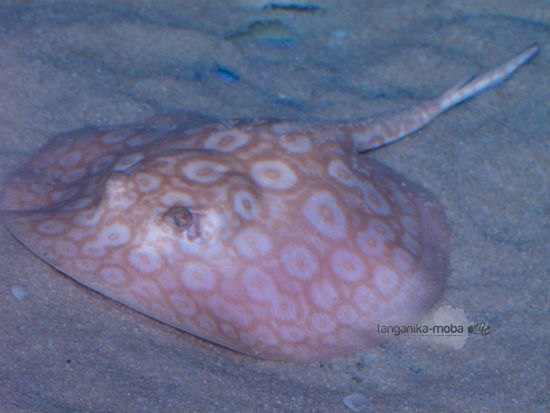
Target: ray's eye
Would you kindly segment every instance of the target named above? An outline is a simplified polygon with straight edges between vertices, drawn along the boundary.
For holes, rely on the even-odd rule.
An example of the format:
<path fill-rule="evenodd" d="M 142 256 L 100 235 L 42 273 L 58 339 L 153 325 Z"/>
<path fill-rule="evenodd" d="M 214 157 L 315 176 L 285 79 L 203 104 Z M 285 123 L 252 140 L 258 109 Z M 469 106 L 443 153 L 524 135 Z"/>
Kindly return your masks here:
<path fill-rule="evenodd" d="M 163 216 L 163 219 L 167 219 L 175 226 L 179 229 L 185 229 L 189 227 L 193 222 L 193 215 L 190 209 L 184 206 L 173 206 L 166 211 Z"/>

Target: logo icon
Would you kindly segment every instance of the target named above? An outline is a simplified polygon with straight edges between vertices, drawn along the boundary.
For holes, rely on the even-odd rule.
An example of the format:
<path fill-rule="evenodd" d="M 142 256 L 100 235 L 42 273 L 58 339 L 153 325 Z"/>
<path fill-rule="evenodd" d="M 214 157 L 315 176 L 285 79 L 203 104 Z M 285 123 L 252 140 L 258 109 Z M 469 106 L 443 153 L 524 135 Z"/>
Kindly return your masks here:
<path fill-rule="evenodd" d="M 469 326 L 468 329 L 468 333 L 473 334 L 478 334 L 484 336 L 491 334 L 491 329 L 488 323 L 481 321 Z"/>

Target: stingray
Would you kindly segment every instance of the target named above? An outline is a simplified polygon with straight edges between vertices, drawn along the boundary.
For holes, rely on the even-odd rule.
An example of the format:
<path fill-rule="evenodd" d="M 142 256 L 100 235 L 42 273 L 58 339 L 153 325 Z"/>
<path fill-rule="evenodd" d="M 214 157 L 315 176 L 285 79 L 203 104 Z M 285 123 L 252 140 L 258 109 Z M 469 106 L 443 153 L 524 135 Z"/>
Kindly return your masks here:
<path fill-rule="evenodd" d="M 177 125 L 150 123 L 113 128 L 88 128 L 56 136 L 5 182 L 0 201 L 1 218 L 10 232 L 37 256 L 80 283 L 157 320 L 230 349 L 261 358 L 305 362 L 359 352 L 388 338 L 377 333 L 377 325 L 402 325 L 418 321 L 442 295 L 448 274 L 449 232 L 443 208 L 432 193 L 363 153 L 401 138 L 424 126 L 440 113 L 507 78 L 539 50 L 535 44 L 496 69 L 458 83 L 437 98 L 421 102 L 413 108 L 372 121 L 319 123 L 266 119 L 214 121 L 210 118 L 188 115 Z"/>

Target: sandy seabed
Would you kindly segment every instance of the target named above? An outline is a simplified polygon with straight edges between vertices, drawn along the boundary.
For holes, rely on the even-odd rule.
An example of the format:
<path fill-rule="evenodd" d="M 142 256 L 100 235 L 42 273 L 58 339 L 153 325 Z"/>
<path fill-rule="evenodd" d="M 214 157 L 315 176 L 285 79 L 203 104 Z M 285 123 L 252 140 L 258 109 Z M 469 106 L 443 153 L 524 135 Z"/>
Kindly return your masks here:
<path fill-rule="evenodd" d="M 450 111 L 412 137 L 370 154 L 435 192 L 445 206 L 451 229 L 451 267 L 447 290 L 437 306 L 449 305 L 464 312 L 469 320 L 486 321 L 492 334 L 471 336 L 461 348 L 435 347 L 421 340 L 399 338 L 386 345 L 351 356 L 318 363 L 299 364 L 262 361 L 235 353 L 165 326 L 81 286 L 35 257 L 2 228 L 0 239 L 0 411 L 349 411 L 342 399 L 358 391 L 363 395 L 359 411 L 548 411 L 549 405 L 549 132 L 549 1 L 500 1 L 421 2 L 311 0 L 308 8 L 263 8 L 263 1 L 150 0 L 120 1 L 5 0 L 0 6 L 0 175 L 3 179 L 56 133 L 92 125 L 110 125 L 141 121 L 161 112 L 190 111 L 221 118 L 262 117 L 320 120 L 358 119 L 401 109 L 437 94 L 464 77 L 499 64 L 536 41 L 542 46 L 538 55 L 506 83 Z"/>

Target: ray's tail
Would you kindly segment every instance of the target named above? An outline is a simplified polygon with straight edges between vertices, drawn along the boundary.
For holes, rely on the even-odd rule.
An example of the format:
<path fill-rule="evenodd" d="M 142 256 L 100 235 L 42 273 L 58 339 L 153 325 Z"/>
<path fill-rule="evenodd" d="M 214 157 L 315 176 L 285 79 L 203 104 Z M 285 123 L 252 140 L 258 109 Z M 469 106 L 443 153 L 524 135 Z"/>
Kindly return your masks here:
<path fill-rule="evenodd" d="M 507 78 L 537 53 L 539 49 L 538 45 L 534 44 L 518 55 L 500 66 L 478 76 L 470 77 L 458 83 L 436 98 L 424 101 L 405 111 L 377 119 L 371 122 L 367 121 L 360 121 L 351 124 L 349 129 L 354 145 L 358 152 L 368 151 L 396 141 L 410 134 L 424 126 L 442 112 L 472 97 L 479 93 L 495 86 Z"/>

